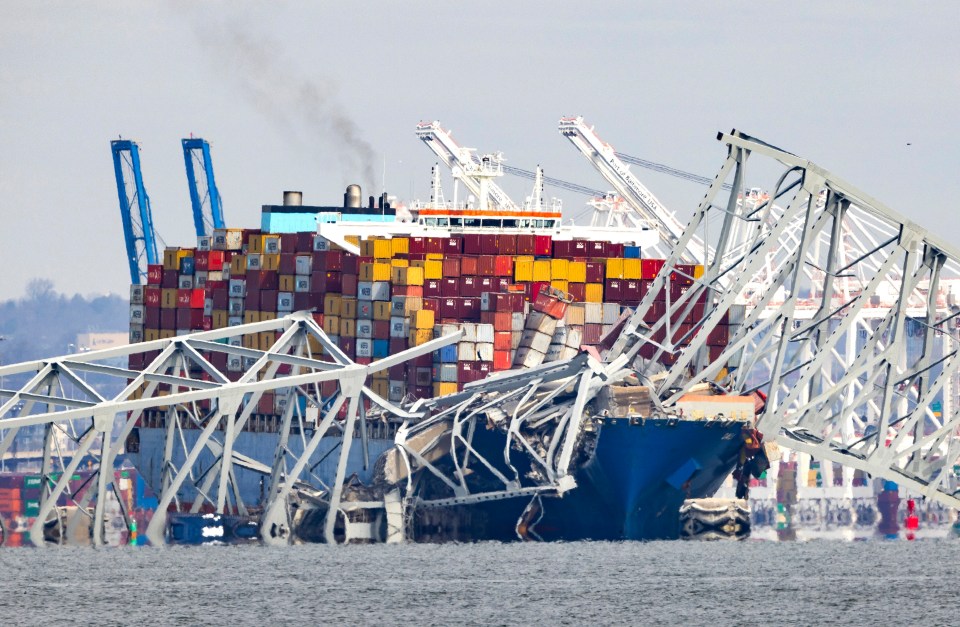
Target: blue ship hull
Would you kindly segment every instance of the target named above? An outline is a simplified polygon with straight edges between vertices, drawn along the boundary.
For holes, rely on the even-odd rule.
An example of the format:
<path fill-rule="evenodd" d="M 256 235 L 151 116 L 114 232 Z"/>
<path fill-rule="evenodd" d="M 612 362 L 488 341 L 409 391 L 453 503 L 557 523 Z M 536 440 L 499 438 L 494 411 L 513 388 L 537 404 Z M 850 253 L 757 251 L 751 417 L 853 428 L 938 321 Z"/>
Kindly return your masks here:
<path fill-rule="evenodd" d="M 531 510 L 529 496 L 450 508 L 417 510 L 413 532 L 415 541 L 515 541 L 523 537 L 554 541 L 601 540 L 647 540 L 676 538 L 679 532 L 678 511 L 684 499 L 710 497 L 735 466 L 743 443 L 741 432 L 744 422 L 690 421 L 671 419 L 607 419 L 600 424 L 592 454 L 580 460 L 574 476 L 578 487 L 559 497 L 542 497 Z M 152 487 L 159 488 L 164 432 L 160 429 L 140 429 L 140 453 L 129 456 Z M 241 433 L 235 450 L 266 464 L 271 464 L 277 435 L 266 433 Z M 338 438 L 325 438 L 309 463 L 318 477 L 330 484 L 336 471 Z M 347 470 L 367 484 L 372 478 L 373 461 L 394 444 L 388 439 L 370 439 L 370 468 L 363 468 L 360 447 L 353 448 Z M 250 505 L 262 499 L 261 474 L 237 468 L 237 477 L 243 499 Z M 475 444 L 479 450 L 503 451 L 503 436 L 499 432 L 479 430 Z M 179 497 L 189 503 L 198 495 L 186 484 Z M 301 445 L 299 438 L 291 438 L 291 448 L 298 453 Z M 214 461 L 209 451 L 201 461 L 204 468 Z M 197 434 L 186 432 L 188 445 Z"/>

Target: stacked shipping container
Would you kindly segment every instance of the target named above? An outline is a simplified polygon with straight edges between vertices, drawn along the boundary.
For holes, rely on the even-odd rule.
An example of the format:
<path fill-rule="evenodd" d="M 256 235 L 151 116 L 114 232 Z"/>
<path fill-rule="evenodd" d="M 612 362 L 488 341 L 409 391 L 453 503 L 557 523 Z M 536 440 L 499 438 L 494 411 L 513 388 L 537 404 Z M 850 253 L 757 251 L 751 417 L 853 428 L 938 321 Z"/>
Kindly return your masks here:
<path fill-rule="evenodd" d="M 360 256 L 351 254 L 314 233 L 269 234 L 254 230 L 225 229 L 200 239 L 195 249 L 167 248 L 162 265 L 150 266 L 147 285 L 131 287 L 131 342 L 154 340 L 204 330 L 274 319 L 292 311 L 313 310 L 316 321 L 347 356 L 364 365 L 460 328 L 465 332 L 461 343 L 375 374 L 370 387 L 381 396 L 398 402 L 406 395 L 425 397 L 451 393 L 491 372 L 570 357 L 582 346 L 595 346 L 615 326 L 624 308 L 638 305 L 665 262 L 640 258 L 640 248 L 593 240 L 554 241 L 549 235 L 478 233 L 447 237 L 396 237 L 359 240 Z M 701 266 L 678 266 L 667 289 L 660 292 L 646 319 L 650 324 L 665 316 L 667 301 L 676 301 L 702 272 Z M 673 343 L 684 344 L 692 335 L 692 322 L 703 316 L 704 301 L 694 304 L 688 317 L 672 321 Z M 233 378 L 245 368 L 241 360 L 212 355 L 213 364 Z M 263 351 L 277 340 L 274 332 L 232 340 Z M 727 325 L 721 325 L 708 340 L 715 357 L 727 342 Z M 260 407 L 262 414 L 277 413 L 283 408 L 267 394 Z M 656 349 L 648 344 L 642 354 L 651 358 Z M 665 330 L 653 338 L 664 344 Z M 660 357 L 667 364 L 672 355 Z"/>

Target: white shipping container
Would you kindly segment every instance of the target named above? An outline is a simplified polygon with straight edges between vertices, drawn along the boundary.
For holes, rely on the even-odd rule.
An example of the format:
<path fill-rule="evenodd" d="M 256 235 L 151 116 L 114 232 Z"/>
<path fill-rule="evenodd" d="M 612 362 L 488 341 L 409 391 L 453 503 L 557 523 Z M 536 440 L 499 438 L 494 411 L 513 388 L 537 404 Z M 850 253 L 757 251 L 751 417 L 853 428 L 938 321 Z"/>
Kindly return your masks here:
<path fill-rule="evenodd" d="M 143 341 L 144 337 L 144 326 L 141 324 L 131 323 L 129 329 L 129 343 L 138 343 Z"/>
<path fill-rule="evenodd" d="M 557 326 L 552 336 L 552 344 L 565 345 L 568 332 L 568 327 L 561 321 Z"/>
<path fill-rule="evenodd" d="M 582 343 L 582 327 L 572 326 L 568 326 L 565 341 L 565 345 L 579 350 L 579 347 Z"/>
<path fill-rule="evenodd" d="M 327 239 L 322 236 L 318 235 L 314 235 L 313 240 L 313 251 L 326 251 L 331 250 L 331 243 Z"/>
<path fill-rule="evenodd" d="M 243 323 L 243 316 L 234 316 L 232 315 L 228 317 L 228 326 L 230 327 L 237 326 L 241 326 Z"/>
<path fill-rule="evenodd" d="M 178 289 L 194 289 L 194 280 L 192 275 L 178 275 Z"/>
<path fill-rule="evenodd" d="M 210 251 L 212 248 L 212 237 L 204 235 L 205 236 L 198 236 L 197 241 L 197 251 Z"/>
<path fill-rule="evenodd" d="M 306 255 L 298 255 L 295 259 L 295 274 L 297 275 L 310 277 L 312 271 L 312 256 Z"/>
<path fill-rule="evenodd" d="M 144 324 L 145 318 L 145 305 L 139 304 L 137 305 L 131 305 L 130 308 L 129 318 L 129 322 L 135 324 Z"/>
<path fill-rule="evenodd" d="M 208 281 L 208 271 L 196 271 L 194 274 L 194 287 L 200 289 L 205 288 Z"/>
<path fill-rule="evenodd" d="M 278 414 L 282 414 L 285 410 L 287 406 L 289 398 L 287 394 L 277 394 L 274 398 L 274 411 Z"/>
<path fill-rule="evenodd" d="M 242 371 L 243 367 L 243 362 L 242 358 L 238 355 L 227 355 L 227 367 L 228 371 L 235 372 Z"/>
<path fill-rule="evenodd" d="M 243 233 L 242 229 L 225 229 L 224 246 L 224 250 L 238 251 L 243 249 Z"/>
<path fill-rule="evenodd" d="M 293 312 L 294 300 L 293 293 L 289 292 L 279 292 L 277 298 L 277 312 Z"/>
<path fill-rule="evenodd" d="M 481 323 L 476 325 L 476 341 L 482 343 L 494 343 L 494 325 Z"/>
<path fill-rule="evenodd" d="M 228 316 L 242 316 L 244 309 L 244 298 L 230 298 L 228 302 Z"/>
<path fill-rule="evenodd" d="M 213 298 L 206 298 L 204 301 L 203 316 L 212 316 L 213 308 Z"/>
<path fill-rule="evenodd" d="M 227 233 L 226 229 L 215 229 L 212 236 L 211 247 L 212 250 L 226 250 Z"/>
<path fill-rule="evenodd" d="M 295 279 L 294 291 L 297 293 L 309 293 L 311 290 L 311 279 L 308 277 L 297 276 Z"/>
<path fill-rule="evenodd" d="M 392 316 L 390 322 L 390 338 L 406 338 L 409 334 L 409 319 L 402 316 Z"/>
<path fill-rule="evenodd" d="M 373 323 L 371 319 L 356 320 L 356 338 L 373 338 Z"/>
<path fill-rule="evenodd" d="M 369 338 L 357 338 L 356 341 L 355 348 L 357 357 L 368 358 L 372 357 L 373 353 L 373 340 Z"/>
<path fill-rule="evenodd" d="M 529 347 L 541 353 L 546 353 L 551 343 L 552 336 L 541 332 L 536 332 L 529 345 Z"/>
<path fill-rule="evenodd" d="M 228 346 L 240 347 L 244 346 L 243 345 L 243 336 L 234 336 L 227 339 Z"/>
<path fill-rule="evenodd" d="M 435 325 L 435 337 L 440 337 L 452 334 L 457 332 L 461 327 L 461 325 L 446 323 L 448 324 Z M 467 341 L 466 336 L 462 340 Z"/>
<path fill-rule="evenodd" d="M 584 324 L 602 324 L 603 316 L 603 303 L 596 303 L 589 302 L 583 303 L 584 317 Z"/>
<path fill-rule="evenodd" d="M 616 323 L 620 315 L 620 305 L 617 303 L 603 303 L 602 312 L 602 324 L 609 325 Z"/>
<path fill-rule="evenodd" d="M 263 254 L 277 254 L 281 253 L 281 241 L 279 236 L 271 236 L 269 237 L 265 237 L 263 241 Z"/>
<path fill-rule="evenodd" d="M 526 330 L 534 330 L 552 337 L 556 329 L 558 320 L 541 312 L 533 311 L 527 317 Z"/>
<path fill-rule="evenodd" d="M 371 283 L 372 292 L 370 300 L 377 301 L 383 301 L 390 302 L 390 282 L 379 281 Z"/>
<path fill-rule="evenodd" d="M 228 290 L 228 294 L 230 298 L 243 298 L 246 294 L 246 279 L 229 279 Z"/>
<path fill-rule="evenodd" d="M 584 303 L 573 303 L 567 306 L 564 320 L 569 325 L 577 325 L 582 326 L 585 322 L 585 314 Z"/>
<path fill-rule="evenodd" d="M 140 305 L 144 304 L 144 285 L 131 285 L 130 290 L 130 305 Z"/>
<path fill-rule="evenodd" d="M 566 360 L 574 358 L 579 353 L 579 349 L 575 347 L 565 346 L 561 348 L 559 359 L 562 360 Z"/>
<path fill-rule="evenodd" d="M 477 342 L 477 325 L 474 323 L 462 323 L 460 326 L 464 333 L 463 340 L 465 342 Z"/>
<path fill-rule="evenodd" d="M 525 347 L 517 350 L 513 364 L 518 367 L 532 368 L 543 363 L 544 355 L 530 348 Z"/>
<path fill-rule="evenodd" d="M 463 341 L 457 344 L 458 361 L 474 361 L 477 359 L 476 350 L 476 342 L 471 342 Z"/>
<path fill-rule="evenodd" d="M 481 361 L 493 362 L 494 346 L 492 342 L 489 343 L 485 342 L 478 342 L 476 345 L 476 350 L 477 358 Z"/>
<path fill-rule="evenodd" d="M 207 282 L 220 281 L 224 281 L 224 273 L 222 269 L 217 271 L 207 271 Z M 224 267 L 229 267 L 228 265 Z"/>
<path fill-rule="evenodd" d="M 550 344 L 545 354 L 544 362 L 549 362 L 558 361 L 560 358 L 561 351 L 564 346 L 559 344 Z"/>
<path fill-rule="evenodd" d="M 438 365 L 439 382 L 457 382 L 458 375 L 457 368 L 457 364 L 445 364 L 447 363 Z"/>
<path fill-rule="evenodd" d="M 511 350 L 516 351 L 519 347 L 522 340 L 523 332 L 522 330 L 516 330 L 512 332 L 511 345 Z"/>
<path fill-rule="evenodd" d="M 262 259 L 260 254 L 254 253 L 249 253 L 246 257 L 246 264 L 247 270 L 260 270 L 262 265 L 261 263 Z"/>
<path fill-rule="evenodd" d="M 373 283 L 369 281 L 359 281 L 357 289 L 357 298 L 365 300 L 372 301 Z"/>
<path fill-rule="evenodd" d="M 389 381 L 388 393 L 389 397 L 388 400 L 392 402 L 401 402 L 406 392 L 406 386 L 404 382 L 396 381 Z"/>

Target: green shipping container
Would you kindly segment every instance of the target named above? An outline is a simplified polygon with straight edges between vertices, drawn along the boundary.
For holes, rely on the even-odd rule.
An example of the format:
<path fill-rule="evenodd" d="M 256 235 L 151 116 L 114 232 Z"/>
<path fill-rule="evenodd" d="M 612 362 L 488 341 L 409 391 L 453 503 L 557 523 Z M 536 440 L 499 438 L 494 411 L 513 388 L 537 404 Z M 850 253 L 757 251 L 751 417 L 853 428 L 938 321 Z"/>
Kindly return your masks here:
<path fill-rule="evenodd" d="M 24 476 L 24 487 L 29 489 L 30 488 L 37 488 L 41 487 L 41 477 L 38 475 L 34 476 Z"/>
<path fill-rule="evenodd" d="M 24 515 L 28 517 L 35 517 L 39 515 L 40 504 L 39 500 L 28 500 L 24 502 Z"/>

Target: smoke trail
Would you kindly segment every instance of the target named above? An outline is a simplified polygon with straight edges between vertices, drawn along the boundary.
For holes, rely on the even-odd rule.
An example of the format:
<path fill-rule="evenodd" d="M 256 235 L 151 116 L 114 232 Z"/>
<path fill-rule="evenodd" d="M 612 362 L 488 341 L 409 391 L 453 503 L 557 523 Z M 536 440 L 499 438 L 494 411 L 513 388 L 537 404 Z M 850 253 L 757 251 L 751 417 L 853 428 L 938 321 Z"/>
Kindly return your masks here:
<path fill-rule="evenodd" d="M 201 41 L 223 57 L 223 69 L 236 75 L 245 98 L 272 122 L 295 138 L 307 138 L 309 145 L 315 146 L 315 138 L 323 138 L 333 145 L 329 153 L 337 156 L 346 179 L 355 180 L 358 171 L 362 174 L 361 184 L 368 189 L 375 189 L 375 153 L 373 147 L 361 137 L 360 129 L 335 97 L 336 87 L 327 80 L 294 75 L 287 64 L 282 63 L 277 52 L 282 47 L 276 42 L 253 34 L 235 23 L 223 25 L 222 31 L 211 36 L 209 28 L 205 28 Z"/>

